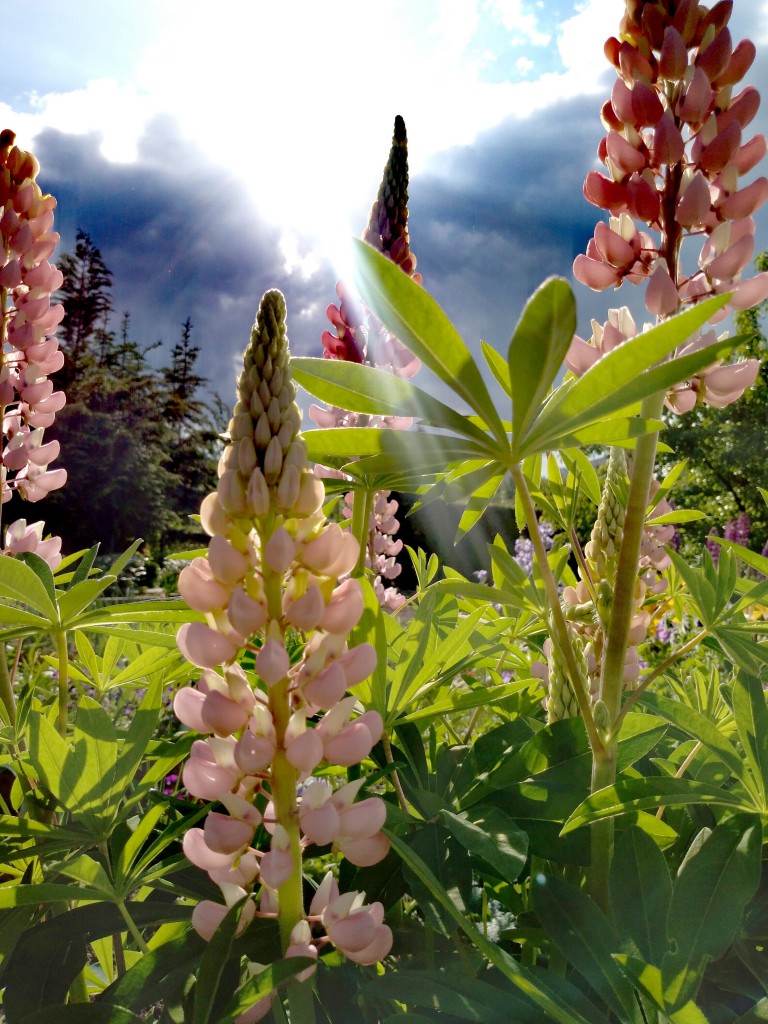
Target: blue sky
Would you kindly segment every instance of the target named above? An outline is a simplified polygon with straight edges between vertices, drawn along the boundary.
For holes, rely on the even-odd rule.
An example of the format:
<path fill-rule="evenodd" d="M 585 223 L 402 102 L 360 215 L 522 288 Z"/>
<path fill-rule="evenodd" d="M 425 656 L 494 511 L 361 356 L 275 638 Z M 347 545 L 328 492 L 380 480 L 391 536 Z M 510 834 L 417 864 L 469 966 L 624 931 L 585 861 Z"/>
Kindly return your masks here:
<path fill-rule="evenodd" d="M 601 54 L 604 39 L 617 31 L 623 0 L 337 0 L 324 4 L 302 0 L 205 0 L 39 0 L 31 15 L 18 6 L 6 17 L 4 39 L 19 39 L 18 47 L 6 45 L 0 71 L 0 116 L 42 160 L 41 182 L 58 196 L 62 252 L 72 248 L 76 229 L 88 230 L 115 276 L 115 329 L 123 309 L 131 311 L 135 341 L 174 343 L 185 318 L 191 317 L 202 369 L 225 399 L 233 393 L 235 368 L 263 290 L 279 286 L 287 295 L 292 348 L 299 354 L 320 354 L 320 338 L 350 237 L 361 232 L 389 149 L 394 115 L 403 114 L 408 129 L 411 170 L 411 239 L 425 283 L 474 347 L 481 337 L 504 349 L 527 294 L 549 273 L 569 275 L 572 259 L 584 248 L 599 213 L 582 198 L 581 185 L 602 134 L 598 111 L 615 77 Z M 768 4 L 736 0 L 731 26 L 735 39 L 748 35 L 758 43 L 759 57 L 746 81 L 759 86 L 768 79 Z M 577 286 L 582 329 L 592 316 L 604 320 L 608 306 L 638 301 L 624 286 L 619 293 L 592 294 Z M 762 219 L 757 247 L 768 247 Z M 754 130 L 766 131 L 765 111 Z"/>

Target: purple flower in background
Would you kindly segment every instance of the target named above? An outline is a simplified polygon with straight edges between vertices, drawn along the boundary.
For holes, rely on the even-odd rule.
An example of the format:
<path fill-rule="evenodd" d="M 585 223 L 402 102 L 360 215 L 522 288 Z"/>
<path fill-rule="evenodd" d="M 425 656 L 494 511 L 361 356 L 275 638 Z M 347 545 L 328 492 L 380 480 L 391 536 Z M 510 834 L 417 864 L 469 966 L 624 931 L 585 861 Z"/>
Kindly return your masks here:
<path fill-rule="evenodd" d="M 750 520 L 746 512 L 741 512 L 738 517 L 729 521 L 726 525 L 724 531 L 724 536 L 726 540 L 736 543 L 745 547 L 748 543 L 750 531 Z"/>
<path fill-rule="evenodd" d="M 514 559 L 527 575 L 532 575 L 533 571 L 533 561 L 534 553 L 532 541 L 528 538 L 519 537 L 515 542 L 515 548 Z"/>

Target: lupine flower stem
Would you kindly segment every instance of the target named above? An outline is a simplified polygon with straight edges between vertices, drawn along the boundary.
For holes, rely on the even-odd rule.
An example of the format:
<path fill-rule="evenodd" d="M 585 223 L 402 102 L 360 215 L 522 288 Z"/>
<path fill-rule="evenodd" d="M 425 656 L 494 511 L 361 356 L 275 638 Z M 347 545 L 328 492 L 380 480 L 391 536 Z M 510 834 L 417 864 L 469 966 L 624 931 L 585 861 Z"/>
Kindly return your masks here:
<path fill-rule="evenodd" d="M 62 737 L 66 737 L 68 724 L 67 704 L 68 698 L 69 663 L 68 654 L 67 633 L 63 630 L 55 632 L 55 641 L 58 663 L 58 716 L 57 729 Z"/>
<path fill-rule="evenodd" d="M 630 626 L 635 610 L 635 590 L 641 543 L 657 449 L 658 432 L 639 437 L 633 456 L 624 526 L 618 558 L 609 625 L 607 631 L 600 689 L 600 697 L 607 709 L 608 728 L 612 734 L 608 742 L 593 749 L 592 793 L 612 785 L 616 779 L 617 735 L 613 725 L 619 717 L 624 681 L 624 667 Z M 614 825 L 613 818 L 591 824 L 590 892 L 600 907 L 605 908 L 609 906 L 608 875 L 613 849 Z M 650 419 L 657 419 L 662 411 L 665 395 L 661 393 L 643 400 L 641 416 Z"/>
<path fill-rule="evenodd" d="M 516 463 L 509 468 L 523 507 L 526 524 L 547 594 L 551 611 L 554 636 L 552 640 L 560 648 L 573 684 L 572 688 L 579 706 L 579 710 L 585 723 L 591 747 L 595 752 L 602 751 L 603 745 L 594 720 L 588 694 L 584 688 L 579 685 L 580 671 L 569 635 L 568 628 L 561 606 L 556 582 L 548 562 L 546 549 L 539 531 L 535 508 L 520 465 Z"/>

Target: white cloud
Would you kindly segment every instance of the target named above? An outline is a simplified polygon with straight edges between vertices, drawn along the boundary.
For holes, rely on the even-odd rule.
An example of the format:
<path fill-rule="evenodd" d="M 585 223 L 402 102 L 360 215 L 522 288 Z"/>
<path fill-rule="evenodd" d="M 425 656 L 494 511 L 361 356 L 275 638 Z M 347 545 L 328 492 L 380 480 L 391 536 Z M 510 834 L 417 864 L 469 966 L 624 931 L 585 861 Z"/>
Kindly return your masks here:
<path fill-rule="evenodd" d="M 539 30 L 535 14 L 524 12 L 525 0 L 490 0 L 489 6 L 504 28 L 512 34 L 511 45 L 519 45 L 524 42 L 534 46 L 547 46 L 551 40 L 550 35 Z"/>

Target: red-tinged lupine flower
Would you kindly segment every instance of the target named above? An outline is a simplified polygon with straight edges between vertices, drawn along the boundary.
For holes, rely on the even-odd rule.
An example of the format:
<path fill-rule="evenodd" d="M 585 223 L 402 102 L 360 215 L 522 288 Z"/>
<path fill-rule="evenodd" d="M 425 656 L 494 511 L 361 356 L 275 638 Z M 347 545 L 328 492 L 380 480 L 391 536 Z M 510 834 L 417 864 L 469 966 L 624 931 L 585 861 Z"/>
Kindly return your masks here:
<path fill-rule="evenodd" d="M 720 2 L 711 11 L 690 0 L 671 6 L 650 0 L 627 0 L 619 38 L 609 38 L 604 51 L 619 75 L 602 115 L 608 133 L 597 151 L 608 172 L 589 172 L 583 190 L 588 201 L 610 212 L 609 222 L 598 224 L 585 252 L 574 259 L 574 277 L 597 291 L 624 283 L 646 283 L 646 308 L 660 319 L 711 295 L 734 292 L 728 306 L 710 319 L 717 324 L 733 309 L 742 309 L 768 298 L 768 273 L 742 279 L 754 253 L 755 224 L 752 215 L 768 198 L 768 180 L 764 176 L 739 189 L 739 177 L 753 169 L 768 149 L 762 134 L 745 141 L 743 134 L 759 107 L 759 94 L 749 86 L 734 96 L 733 87 L 746 74 L 754 58 L 754 46 L 747 40 L 734 48 L 727 25 L 733 4 Z M 730 366 L 714 365 L 669 393 L 667 407 L 682 414 L 701 401 L 719 408 L 737 399 L 756 377 L 757 361 L 750 360 Z M 607 347 L 597 329 L 589 343 L 576 337 L 566 361 L 574 373 L 582 374 Z M 699 239 L 698 269 L 690 274 L 681 260 L 684 242 Z M 706 331 L 684 346 L 687 352 L 716 340 Z"/>
<path fill-rule="evenodd" d="M 374 864 L 386 856 L 390 843 L 381 833 L 386 807 L 378 797 L 355 801 L 360 785 L 325 794 L 325 815 L 310 814 L 319 783 L 310 784 L 299 802 L 298 787 L 323 760 L 348 767 L 368 756 L 382 734 L 382 721 L 374 711 L 357 714 L 357 700 L 346 691 L 364 680 L 375 669 L 376 653 L 369 643 L 349 648 L 347 639 L 364 612 L 363 592 L 357 579 L 338 580 L 355 565 L 359 552 L 354 536 L 323 517 L 323 483 L 309 471 L 294 388 L 289 373 L 284 300 L 278 291 L 264 295 L 238 384 L 238 400 L 229 428 L 230 440 L 220 460 L 218 490 L 203 501 L 201 520 L 210 537 L 207 553 L 193 560 L 180 574 L 179 592 L 205 620 L 183 624 L 176 638 L 184 656 L 203 670 L 196 685 L 178 691 L 173 709 L 184 724 L 207 737 L 196 741 L 181 774 L 191 796 L 220 803 L 225 809 L 210 812 L 202 828 L 190 829 L 184 837 L 184 853 L 221 887 L 227 907 L 261 885 L 260 905 L 279 918 L 284 955 L 316 955 L 317 947 L 302 904 L 302 850 L 308 843 L 330 841 L 356 865 Z M 226 913 L 226 906 L 204 903 L 195 912 L 192 925 L 208 939 Z M 377 920 L 368 941 L 353 956 L 385 956 L 391 946 L 391 932 Z M 267 852 L 253 847 L 260 823 L 272 837 Z M 247 674 L 237 660 L 247 648 L 255 669 Z M 269 800 L 262 817 L 254 803 L 263 791 Z M 255 902 L 249 901 L 240 925 L 255 914 Z M 264 1006 L 258 1004 L 246 1019 L 257 1019 Z"/>
<path fill-rule="evenodd" d="M 0 399 L 5 443 L 0 470 L 1 502 L 9 501 L 15 488 L 26 501 L 38 501 L 67 481 L 65 469 L 49 470 L 49 464 L 59 456 L 59 442 L 42 443 L 44 428 L 50 426 L 66 401 L 62 392 L 55 392 L 48 375 L 62 368 L 63 360 L 55 334 L 64 312 L 61 304 L 50 306 L 51 295 L 62 285 L 62 273 L 48 262 L 60 238 L 52 229 L 56 199 L 42 193 L 35 179 L 40 168 L 34 156 L 14 145 L 15 134 L 7 129 L 0 134 L 0 347 Z M 7 534 L 5 553 L 34 551 L 56 568 L 61 562 L 59 538 L 42 541 L 42 522 L 28 529 L 24 520 Z"/>
<path fill-rule="evenodd" d="M 739 190 L 738 178 L 753 168 L 766 152 L 766 140 L 760 135 L 746 141 L 741 135 L 758 111 L 759 95 L 750 86 L 733 96 L 733 87 L 747 72 L 754 57 L 754 45 L 746 41 L 734 48 L 727 25 L 732 4 L 717 4 L 714 19 L 706 8 L 688 0 L 673 7 L 648 0 L 628 1 L 619 36 L 606 42 L 606 54 L 620 76 L 602 113 L 608 132 L 597 152 L 608 173 L 589 172 L 583 189 L 587 200 L 612 214 L 610 225 L 599 224 L 585 255 L 576 257 L 573 274 L 581 282 L 597 290 L 617 286 L 627 279 L 635 284 L 650 278 L 656 282 L 648 291 L 648 309 L 664 317 L 683 304 L 741 286 L 741 276 L 750 259 L 755 225 L 747 219 L 768 199 L 768 179 L 760 178 Z M 681 268 L 680 247 L 685 238 L 704 234 L 700 262 L 704 275 L 696 275 L 694 288 Z M 714 256 L 710 237 L 735 221 L 743 224 L 738 239 L 717 246 Z M 762 274 L 748 295 L 758 301 L 768 296 L 768 274 Z M 679 299 L 673 307 L 673 293 L 658 269 L 660 260 Z M 621 217 L 628 216 L 642 226 L 631 229 Z"/>

